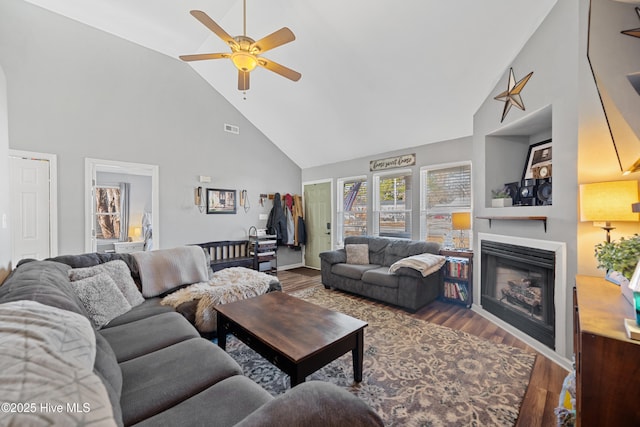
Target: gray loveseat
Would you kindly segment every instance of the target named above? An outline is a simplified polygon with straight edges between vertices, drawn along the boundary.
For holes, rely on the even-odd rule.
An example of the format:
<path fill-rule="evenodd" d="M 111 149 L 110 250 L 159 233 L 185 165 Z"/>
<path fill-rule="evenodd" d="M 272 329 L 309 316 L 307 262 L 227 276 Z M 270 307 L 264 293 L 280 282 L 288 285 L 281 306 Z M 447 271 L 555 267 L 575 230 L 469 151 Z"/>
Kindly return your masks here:
<path fill-rule="evenodd" d="M 438 243 L 365 236 L 350 236 L 345 238 L 345 248 L 320 253 L 322 282 L 326 288 L 335 288 L 399 306 L 410 311 L 415 311 L 436 299 L 439 295 L 440 275 L 439 270 L 423 278 L 422 273 L 412 268 L 400 267 L 394 272 L 389 271 L 390 267 L 398 261 L 413 256 L 427 253 L 435 255 L 439 254 L 440 247 Z M 368 264 L 353 264 L 347 262 L 347 253 L 345 249 L 350 245 L 368 245 Z"/>
<path fill-rule="evenodd" d="M 359 426 L 382 425 L 380 418 L 361 400 L 339 387 L 320 382 L 304 383 L 275 398 L 250 379 L 242 375 L 241 367 L 226 353 L 209 340 L 203 339 L 186 319 L 171 308 L 159 304 L 160 298 L 149 298 L 99 329 L 90 323 L 87 310 L 72 287 L 69 277 L 70 266 L 85 267 L 116 259 L 126 261 L 133 277 L 136 273 L 135 261 L 127 254 L 86 254 L 58 258 L 54 261 L 23 261 L 0 287 L 0 395 L 7 406 L 0 414 L 0 425 L 201 426 Z"/>

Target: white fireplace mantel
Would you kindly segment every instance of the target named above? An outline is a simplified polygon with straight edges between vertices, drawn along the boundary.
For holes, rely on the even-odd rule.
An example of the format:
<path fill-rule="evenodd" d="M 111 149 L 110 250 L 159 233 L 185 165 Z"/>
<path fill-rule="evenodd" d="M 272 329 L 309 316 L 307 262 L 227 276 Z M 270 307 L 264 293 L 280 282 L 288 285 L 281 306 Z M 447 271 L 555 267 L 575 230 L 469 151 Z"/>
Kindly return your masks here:
<path fill-rule="evenodd" d="M 572 364 L 565 356 L 567 349 L 566 335 L 567 313 L 566 304 L 567 282 L 567 252 L 566 243 L 561 242 L 485 233 L 478 233 L 478 260 L 475 264 L 480 272 L 475 276 L 481 280 L 483 275 L 480 249 L 484 240 L 488 241 L 508 244 L 550 251 L 555 253 L 555 273 L 554 294 L 555 316 L 555 351 L 482 308 L 481 301 L 481 287 L 479 282 L 474 288 L 474 301 L 473 310 L 495 323 L 557 363 L 569 370 Z"/>

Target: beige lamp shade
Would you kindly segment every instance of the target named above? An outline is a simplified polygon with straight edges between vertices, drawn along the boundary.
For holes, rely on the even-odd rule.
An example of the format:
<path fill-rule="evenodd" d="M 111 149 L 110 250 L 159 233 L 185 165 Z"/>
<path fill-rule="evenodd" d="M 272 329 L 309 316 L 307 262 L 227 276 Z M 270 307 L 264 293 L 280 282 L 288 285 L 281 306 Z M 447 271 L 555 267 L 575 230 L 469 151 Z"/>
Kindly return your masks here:
<path fill-rule="evenodd" d="M 625 181 L 618 181 L 584 184 L 580 185 L 580 221 L 606 222 L 617 221 L 639 221 L 639 214 L 632 211 L 632 204 L 638 202 L 638 181 L 634 180 L 629 180 Z"/>
<path fill-rule="evenodd" d="M 140 238 L 142 235 L 142 228 L 138 226 L 130 226 L 128 232 L 129 230 L 129 236 L 133 238 Z"/>
<path fill-rule="evenodd" d="M 451 214 L 452 222 L 452 230 L 467 230 L 471 228 L 471 217 L 469 212 L 456 212 Z"/>

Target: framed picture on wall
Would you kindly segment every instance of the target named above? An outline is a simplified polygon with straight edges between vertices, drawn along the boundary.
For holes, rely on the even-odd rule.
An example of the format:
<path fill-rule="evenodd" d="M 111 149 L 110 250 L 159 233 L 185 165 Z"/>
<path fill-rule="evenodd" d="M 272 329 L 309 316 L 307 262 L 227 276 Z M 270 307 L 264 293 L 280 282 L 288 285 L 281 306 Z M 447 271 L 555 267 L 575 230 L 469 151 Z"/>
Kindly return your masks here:
<path fill-rule="evenodd" d="M 528 179 L 542 179 L 551 178 L 552 174 L 552 140 L 550 139 L 529 146 L 528 152 L 522 178 L 523 180 Z"/>
<path fill-rule="evenodd" d="M 206 196 L 206 200 L 207 214 L 236 214 L 236 190 L 216 189 L 207 189 Z"/>

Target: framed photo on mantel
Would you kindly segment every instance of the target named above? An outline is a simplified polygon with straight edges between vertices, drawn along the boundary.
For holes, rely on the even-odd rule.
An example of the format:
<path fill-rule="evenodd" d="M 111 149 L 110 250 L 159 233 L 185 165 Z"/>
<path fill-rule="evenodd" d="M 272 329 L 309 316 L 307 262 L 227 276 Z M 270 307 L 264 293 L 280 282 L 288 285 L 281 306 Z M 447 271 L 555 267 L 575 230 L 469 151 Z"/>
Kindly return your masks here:
<path fill-rule="evenodd" d="M 207 189 L 206 196 L 206 204 L 207 214 L 236 214 L 236 190 L 216 189 Z"/>
<path fill-rule="evenodd" d="M 529 146 L 528 152 L 522 178 L 523 180 L 528 179 L 542 179 L 551 178 L 552 174 L 552 140 L 550 139 Z"/>

